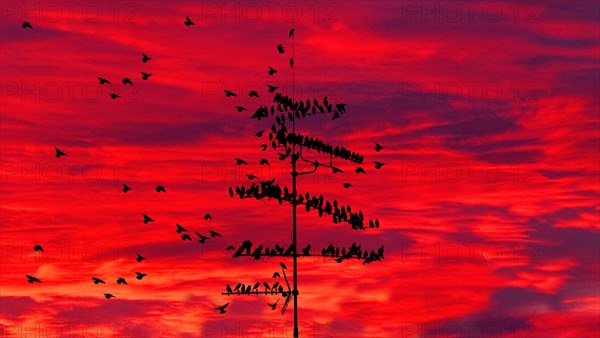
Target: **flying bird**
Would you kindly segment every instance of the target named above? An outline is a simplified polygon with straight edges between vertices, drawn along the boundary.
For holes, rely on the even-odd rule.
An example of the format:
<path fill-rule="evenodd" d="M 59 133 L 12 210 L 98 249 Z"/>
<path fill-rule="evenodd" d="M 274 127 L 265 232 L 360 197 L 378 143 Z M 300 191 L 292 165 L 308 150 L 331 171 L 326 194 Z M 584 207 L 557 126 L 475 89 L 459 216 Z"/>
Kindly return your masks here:
<path fill-rule="evenodd" d="M 356 173 L 358 174 L 363 173 L 361 174 L 366 174 L 365 170 L 361 167 L 357 167 L 355 170 Z"/>
<path fill-rule="evenodd" d="M 96 78 L 99 80 L 99 84 L 110 84 L 112 83 L 108 80 L 104 78 L 100 77 Z"/>
<path fill-rule="evenodd" d="M 191 241 L 192 240 L 189 234 L 183 234 L 181 237 L 182 240 L 187 240 Z"/>
<path fill-rule="evenodd" d="M 94 277 L 92 277 L 93 283 L 96 284 L 106 284 L 105 281 L 102 280 L 102 279 Z"/>
<path fill-rule="evenodd" d="M 379 144 L 376 141 L 375 143 L 375 151 L 379 152 L 379 151 L 383 149 L 384 147 Z"/>
<path fill-rule="evenodd" d="M 219 233 L 217 232 L 212 230 L 208 230 L 209 233 L 211 237 L 224 237 Z"/>
<path fill-rule="evenodd" d="M 250 96 L 248 97 L 256 97 L 258 98 L 259 96 L 257 92 L 253 90 L 250 90 L 248 95 Z"/>
<path fill-rule="evenodd" d="M 331 167 L 333 175 L 334 174 L 338 173 L 342 173 L 344 172 L 340 169 L 336 167 Z"/>
<path fill-rule="evenodd" d="M 272 310 L 275 310 L 276 308 L 276 306 L 278 302 L 281 299 L 277 299 L 277 301 L 275 303 L 271 304 L 272 303 L 267 303 L 267 305 L 271 307 Z"/>
<path fill-rule="evenodd" d="M 146 55 L 146 54 L 142 52 L 142 62 L 146 63 L 148 61 L 152 59 Z"/>
<path fill-rule="evenodd" d="M 138 253 L 136 253 L 137 257 L 136 260 L 139 264 L 142 260 L 145 260 L 145 257 L 144 257 Z"/>
<path fill-rule="evenodd" d="M 109 293 L 104 293 L 105 298 L 108 299 L 112 298 L 116 298 L 115 296 Z"/>
<path fill-rule="evenodd" d="M 119 277 L 116 282 L 118 283 L 116 284 L 123 284 L 127 285 L 127 283 L 125 279 L 121 277 Z"/>
<path fill-rule="evenodd" d="M 142 80 L 147 80 L 150 76 L 154 75 L 152 74 L 143 72 L 139 72 L 142 74 Z"/>
<path fill-rule="evenodd" d="M 237 94 L 229 90 L 224 90 L 226 98 L 227 97 L 233 97 L 231 96 L 237 97 Z"/>
<path fill-rule="evenodd" d="M 41 245 L 37 244 L 35 244 L 33 250 L 35 251 L 39 251 L 44 252 L 44 251 Z"/>
<path fill-rule="evenodd" d="M 352 184 L 345 182 L 344 182 L 341 184 L 345 187 L 343 188 L 349 188 L 353 186 Z"/>
<path fill-rule="evenodd" d="M 201 243 L 206 243 L 204 242 L 210 238 L 197 232 L 196 233 L 199 238 L 200 238 L 199 241 Z"/>
<path fill-rule="evenodd" d="M 33 29 L 33 28 L 30 22 L 24 21 L 22 24 L 22 28 L 26 29 L 27 28 Z"/>
<path fill-rule="evenodd" d="M 266 150 L 268 146 L 267 144 L 262 144 L 260 145 L 262 150 L 262 151 L 266 151 Z"/>
<path fill-rule="evenodd" d="M 269 165 L 270 167 L 270 164 L 267 159 L 261 158 L 259 162 L 260 165 Z"/>
<path fill-rule="evenodd" d="M 179 234 L 183 232 L 187 232 L 188 230 L 183 227 L 179 224 L 176 224 L 177 230 L 175 231 Z"/>
<path fill-rule="evenodd" d="M 281 45 L 283 44 L 279 44 L 277 47 L 278 52 L 281 54 L 283 54 L 285 52 L 285 48 Z"/>
<path fill-rule="evenodd" d="M 241 165 L 243 164 L 247 165 L 248 164 L 247 162 L 243 160 L 238 158 L 234 158 L 234 161 L 235 159 L 237 165 Z"/>
<path fill-rule="evenodd" d="M 380 169 L 385 163 L 380 162 L 376 161 L 374 161 L 375 167 L 375 169 Z"/>
<path fill-rule="evenodd" d="M 143 214 L 144 219 L 143 222 L 145 224 L 149 224 L 147 223 L 152 222 L 156 221 L 148 216 L 149 215 Z"/>
<path fill-rule="evenodd" d="M 133 83 L 131 79 L 126 77 L 127 78 L 123 78 L 122 81 L 123 85 L 127 85 L 128 84 L 133 85 Z"/>
<path fill-rule="evenodd" d="M 268 66 L 269 69 L 268 74 L 272 76 L 273 75 L 278 71 L 276 70 L 270 66 Z"/>
<path fill-rule="evenodd" d="M 252 180 L 258 178 L 258 177 L 252 174 L 246 174 L 247 178 L 250 180 Z"/>
<path fill-rule="evenodd" d="M 166 193 L 166 189 L 163 187 L 165 186 L 157 185 L 156 189 L 155 187 L 156 192 L 160 192 L 158 193 L 162 192 Z"/>
<path fill-rule="evenodd" d="M 126 193 L 131 190 L 133 189 L 131 188 L 124 183 L 122 183 L 123 187 L 122 190 L 125 194 Z"/>
<path fill-rule="evenodd" d="M 262 137 L 263 133 L 264 135 L 265 130 L 260 130 L 262 131 L 259 131 L 253 136 L 260 137 L 258 138 Z"/>
<path fill-rule="evenodd" d="M 204 215 L 204 220 L 212 220 L 212 216 L 211 215 L 207 213 L 207 214 Z"/>
<path fill-rule="evenodd" d="M 110 93 L 109 96 L 112 97 L 110 98 L 114 100 L 115 99 L 120 98 L 120 96 L 118 94 L 114 93 Z"/>
<path fill-rule="evenodd" d="M 236 106 L 236 110 L 239 112 L 244 112 L 242 111 L 247 110 L 245 107 L 241 106 Z"/>
<path fill-rule="evenodd" d="M 215 309 L 215 310 L 219 310 L 220 312 L 220 314 L 222 314 L 226 313 L 225 309 L 229 304 L 229 302 L 225 304 L 216 308 Z"/>
<path fill-rule="evenodd" d="M 26 276 L 28 280 L 28 283 L 32 283 L 36 282 L 41 283 L 41 282 L 42 281 L 37 278 L 33 276 L 27 275 Z"/>
<path fill-rule="evenodd" d="M 195 24 L 188 16 L 186 16 L 186 20 L 184 21 L 184 25 L 188 27 L 192 25 L 196 25 Z"/>
<path fill-rule="evenodd" d="M 59 158 L 62 156 L 66 156 L 68 155 L 59 149 L 60 148 L 55 148 L 55 155 L 58 159 Z"/>
<path fill-rule="evenodd" d="M 280 87 L 273 86 L 271 85 L 267 85 L 268 89 L 268 92 L 272 93 Z"/>
<path fill-rule="evenodd" d="M 140 280 L 144 279 L 142 278 L 148 275 L 147 274 L 138 272 L 135 272 L 136 276 L 136 279 Z"/>
<path fill-rule="evenodd" d="M 236 249 L 235 247 L 230 245 L 231 246 L 227 246 L 226 249 L 226 251 L 231 251 Z"/>

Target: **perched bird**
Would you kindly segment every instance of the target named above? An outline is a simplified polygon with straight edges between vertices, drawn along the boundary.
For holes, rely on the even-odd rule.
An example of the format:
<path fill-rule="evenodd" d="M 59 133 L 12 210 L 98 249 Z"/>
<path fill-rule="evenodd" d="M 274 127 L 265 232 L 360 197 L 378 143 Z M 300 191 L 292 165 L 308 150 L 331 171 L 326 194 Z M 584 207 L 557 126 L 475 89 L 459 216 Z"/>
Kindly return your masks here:
<path fill-rule="evenodd" d="M 37 278 L 33 276 L 27 275 L 26 276 L 28 280 L 28 283 L 32 283 L 36 282 L 41 283 L 41 282 L 42 281 Z"/>
<path fill-rule="evenodd" d="M 144 257 L 138 253 L 136 253 L 137 257 L 136 260 L 139 264 L 142 260 L 145 260 L 145 257 Z"/>
<path fill-rule="evenodd" d="M 239 112 L 244 112 L 242 111 L 247 110 L 245 107 L 241 106 L 236 106 L 236 110 Z"/>
<path fill-rule="evenodd" d="M 269 165 L 270 167 L 270 164 L 267 159 L 262 158 L 259 162 L 260 165 Z"/>
<path fill-rule="evenodd" d="M 197 232 L 196 233 L 199 238 L 200 238 L 199 241 L 201 243 L 206 243 L 204 242 L 210 238 L 208 237 L 203 235 Z"/>
<path fill-rule="evenodd" d="M 355 170 L 356 173 L 358 174 L 363 173 L 361 174 L 366 174 L 365 170 L 361 167 L 357 167 Z"/>
<path fill-rule="evenodd" d="M 267 305 L 271 307 L 272 310 L 275 310 L 276 308 L 276 306 L 278 302 L 281 299 L 277 299 L 277 301 L 275 303 L 271 304 L 272 303 L 267 303 Z"/>
<path fill-rule="evenodd" d="M 116 298 L 115 296 L 109 293 L 104 293 L 105 298 L 108 299 L 112 298 Z"/>
<path fill-rule="evenodd" d="M 211 237 L 224 237 L 221 234 L 217 232 L 212 230 L 208 230 Z"/>
<path fill-rule="evenodd" d="M 279 273 L 280 272 L 276 272 L 273 274 L 273 278 L 280 278 L 281 277 Z"/>
<path fill-rule="evenodd" d="M 248 97 L 256 97 L 258 98 L 259 96 L 257 92 L 253 90 L 250 90 L 248 95 L 250 96 Z"/>
<path fill-rule="evenodd" d="M 279 44 L 277 47 L 278 52 L 281 54 L 283 54 L 285 52 L 285 48 L 281 45 L 283 44 Z"/>
<path fill-rule="evenodd" d="M 253 136 L 260 137 L 258 138 L 262 137 L 263 133 L 264 135 L 265 130 L 260 130 L 262 131 L 259 131 Z"/>
<path fill-rule="evenodd" d="M 268 89 L 268 92 L 273 93 L 276 89 L 280 88 L 275 86 L 269 85 L 267 85 Z"/>
<path fill-rule="evenodd" d="M 159 193 L 162 192 L 166 193 L 166 189 L 163 187 L 165 186 L 157 185 L 155 189 L 157 193 L 158 191 Z"/>
<path fill-rule="evenodd" d="M 236 249 L 235 247 L 230 245 L 231 246 L 227 246 L 226 249 L 226 251 L 231 251 Z"/>
<path fill-rule="evenodd" d="M 294 64 L 294 62 L 293 58 L 290 58 L 289 63 L 291 68 L 293 68 Z"/>
<path fill-rule="evenodd" d="M 99 80 L 99 84 L 110 84 L 112 83 L 108 80 L 104 78 L 100 77 L 96 78 Z"/>
<path fill-rule="evenodd" d="M 148 61 L 152 59 L 146 55 L 146 54 L 142 52 L 142 62 L 146 63 Z"/>
<path fill-rule="evenodd" d="M 248 164 L 247 162 L 243 160 L 238 158 L 234 158 L 234 161 L 235 159 L 237 165 L 241 165 L 243 164 L 247 165 Z"/>
<path fill-rule="evenodd" d="M 55 148 L 55 155 L 58 159 L 59 158 L 62 156 L 66 156 L 68 155 L 59 149 L 60 148 Z"/>
<path fill-rule="evenodd" d="M 142 280 L 143 277 L 147 276 L 147 274 L 138 272 L 135 272 L 136 276 L 136 279 L 141 280 Z"/>
<path fill-rule="evenodd" d="M 150 222 L 154 222 L 154 219 L 150 218 L 148 215 L 144 214 L 143 215 L 144 219 L 143 222 L 144 224 L 148 224 Z"/>
<path fill-rule="evenodd" d="M 154 75 L 152 74 L 143 72 L 139 72 L 142 74 L 142 80 L 147 80 L 150 76 Z"/>
<path fill-rule="evenodd" d="M 39 251 L 44 252 L 44 251 L 41 245 L 37 244 L 35 244 L 33 250 L 35 251 Z"/>
<path fill-rule="evenodd" d="M 229 90 L 224 90 L 226 98 L 227 97 L 233 97 L 231 96 L 237 97 L 237 94 Z"/>
<path fill-rule="evenodd" d="M 290 29 L 289 34 L 290 39 L 293 35 L 294 33 L 294 28 Z"/>
<path fill-rule="evenodd" d="M 120 96 L 118 94 L 114 93 L 110 93 L 109 96 L 112 97 L 110 98 L 114 100 L 115 99 L 120 98 Z"/>
<path fill-rule="evenodd" d="M 105 281 L 102 280 L 102 279 L 94 277 L 92 277 L 93 283 L 96 284 L 106 284 Z"/>
<path fill-rule="evenodd" d="M 278 71 L 276 70 L 270 66 L 268 66 L 269 69 L 268 74 L 272 76 L 273 75 Z"/>
<path fill-rule="evenodd" d="M 349 188 L 353 186 L 352 184 L 345 182 L 344 182 L 341 184 L 345 187 L 343 188 Z"/>
<path fill-rule="evenodd" d="M 207 213 L 207 214 L 204 215 L 204 220 L 212 220 L 212 216 L 211 215 Z"/>
<path fill-rule="evenodd" d="M 246 174 L 247 178 L 250 180 L 252 180 L 258 178 L 258 177 L 252 174 Z"/>
<path fill-rule="evenodd" d="M 380 162 L 376 161 L 374 161 L 375 167 L 375 169 L 380 169 L 385 163 Z"/>
<path fill-rule="evenodd" d="M 181 237 L 182 240 L 187 240 L 191 241 L 192 240 L 189 234 L 183 234 Z"/>
<path fill-rule="evenodd" d="M 123 187 L 122 190 L 125 194 L 126 193 L 131 190 L 133 189 L 131 188 L 124 183 L 122 183 Z"/>
<path fill-rule="evenodd" d="M 195 24 L 188 16 L 186 16 L 186 20 L 184 21 L 184 25 L 188 27 L 192 25 L 196 25 Z"/>
<path fill-rule="evenodd" d="M 281 265 L 282 269 L 287 270 L 287 269 L 286 265 L 282 262 L 280 262 L 280 267 Z"/>
<path fill-rule="evenodd" d="M 346 104 L 342 103 L 338 103 L 337 105 L 336 103 L 336 108 L 340 111 L 338 112 L 345 113 L 345 110 Z"/>
<path fill-rule="evenodd" d="M 26 21 L 25 20 L 22 24 L 22 28 L 26 29 L 27 28 L 33 29 L 32 25 L 30 25 L 32 24 Z"/>
<path fill-rule="evenodd" d="M 123 78 L 122 81 L 123 85 L 127 85 L 128 84 L 133 85 L 133 83 L 131 79 L 129 78 Z"/>
<path fill-rule="evenodd" d="M 123 284 L 127 285 L 127 283 L 125 279 L 121 277 L 119 277 L 116 282 L 118 283 L 116 284 Z"/>
<path fill-rule="evenodd" d="M 375 143 L 375 151 L 379 152 L 379 151 L 383 149 L 384 147 L 379 144 L 376 141 Z"/>
<path fill-rule="evenodd" d="M 311 244 L 309 244 L 304 248 L 302 250 L 304 255 L 308 256 L 309 255 L 310 247 L 311 249 Z"/>
<path fill-rule="evenodd" d="M 225 309 L 229 304 L 229 302 L 225 304 L 216 308 L 215 309 L 215 310 L 219 310 L 220 312 L 220 314 L 222 314 L 226 313 Z"/>
<path fill-rule="evenodd" d="M 175 231 L 179 234 L 183 232 L 187 232 L 188 230 L 183 227 L 179 224 L 176 224 L 177 230 Z"/>

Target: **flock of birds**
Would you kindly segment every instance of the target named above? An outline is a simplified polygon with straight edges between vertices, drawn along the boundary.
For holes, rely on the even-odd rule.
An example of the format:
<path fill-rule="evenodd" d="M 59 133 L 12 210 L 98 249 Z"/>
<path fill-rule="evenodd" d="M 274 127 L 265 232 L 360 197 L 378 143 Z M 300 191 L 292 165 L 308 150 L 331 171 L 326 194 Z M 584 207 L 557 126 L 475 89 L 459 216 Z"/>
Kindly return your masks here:
<path fill-rule="evenodd" d="M 130 77 L 124 77 L 121 81 L 123 85 L 129 85 L 134 86 L 134 84 Z M 108 85 L 112 84 L 112 82 L 102 77 L 97 77 L 98 80 L 100 85 L 108 84 Z M 153 74 L 145 72 L 140 72 L 141 74 L 141 79 L 144 80 L 148 80 Z M 148 63 L 147 62 L 152 59 L 146 55 L 146 54 L 142 52 L 142 57 L 141 61 L 144 63 Z M 109 93 L 109 96 L 114 100 L 120 98 L 121 96 L 116 93 Z"/>

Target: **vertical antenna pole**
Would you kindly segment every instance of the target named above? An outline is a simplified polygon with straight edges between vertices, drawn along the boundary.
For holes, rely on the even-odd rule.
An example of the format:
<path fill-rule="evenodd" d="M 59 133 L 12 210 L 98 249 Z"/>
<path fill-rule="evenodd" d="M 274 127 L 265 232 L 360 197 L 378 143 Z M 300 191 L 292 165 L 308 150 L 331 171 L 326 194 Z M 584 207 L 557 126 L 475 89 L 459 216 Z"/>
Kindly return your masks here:
<path fill-rule="evenodd" d="M 294 307 L 294 332 L 293 337 L 299 337 L 298 322 L 298 302 L 297 273 L 297 178 L 298 174 L 296 170 L 296 156 L 295 144 L 293 144 L 292 159 L 292 195 L 294 196 L 293 211 L 293 285 Z M 292 65 L 292 103 L 295 99 L 295 70 Z M 292 35 L 292 60 L 295 56 L 295 31 Z M 292 128 L 294 134 L 295 132 L 295 112 L 292 112 Z M 294 16 L 292 16 L 292 28 L 294 28 Z"/>

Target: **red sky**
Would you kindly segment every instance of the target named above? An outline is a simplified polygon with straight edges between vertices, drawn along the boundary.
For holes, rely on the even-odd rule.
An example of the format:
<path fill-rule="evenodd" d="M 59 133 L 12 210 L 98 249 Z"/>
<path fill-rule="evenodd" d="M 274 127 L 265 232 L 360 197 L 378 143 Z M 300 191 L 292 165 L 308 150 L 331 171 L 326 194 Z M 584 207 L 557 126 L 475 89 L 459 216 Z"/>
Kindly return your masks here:
<path fill-rule="evenodd" d="M 293 45 L 288 33 L 295 13 L 295 98 L 328 97 L 330 101 L 347 103 L 347 113 L 337 120 L 320 116 L 298 120 L 297 130 L 364 154 L 366 175 L 354 174 L 355 165 L 338 159 L 333 162 L 345 172 L 334 176 L 326 169 L 299 179 L 299 193 L 309 191 L 362 209 L 367 218 L 379 218 L 381 228 L 356 231 L 299 209 L 299 247 L 311 242 L 315 252 L 330 244 L 348 246 L 354 241 L 372 250 L 385 245 L 385 260 L 367 265 L 352 260 L 339 264 L 327 259 L 299 259 L 299 325 L 302 337 L 597 337 L 600 333 L 599 262 L 599 5 L 591 1 L 509 2 L 425 2 L 403 1 L 247 2 L 85 1 L 81 2 L 5 1 L 0 5 L 1 165 L 0 331 L 2 336 L 291 337 L 293 318 L 291 306 L 285 316 L 266 307 L 276 296 L 227 297 L 220 294 L 227 283 L 269 281 L 280 260 L 233 259 L 225 247 L 247 240 L 268 245 L 290 244 L 291 207 L 274 202 L 230 199 L 227 187 L 248 183 L 246 173 L 290 185 L 289 167 L 273 151 L 261 152 L 255 133 L 274 122 L 249 119 L 256 107 L 273 101 L 266 84 L 279 85 L 279 92 L 291 94 L 293 76 L 288 64 Z M 194 231 L 216 230 L 224 235 L 205 244 L 184 242 L 174 230 L 177 222 Z M 28 284 L 25 275 L 37 276 L 42 284 Z M 224 88 L 238 92 L 238 98 L 225 98 Z M 106 280 L 106 285 L 92 285 L 92 275 Z M 225 315 L 213 308 L 231 301 Z M 135 87 L 121 85 L 122 77 L 131 77 Z M 67 157 L 54 158 L 55 146 L 67 153 Z M 134 270 L 149 274 L 142 281 L 135 280 Z M 262 156 L 271 162 L 270 169 L 257 164 Z M 233 157 L 245 159 L 249 166 L 236 166 Z M 98 85 L 98 76 L 111 80 L 113 85 Z M 137 264 L 134 252 L 140 252 L 148 259 Z M 157 220 L 143 225 L 142 212 Z M 141 81 L 140 71 L 154 74 L 148 81 Z M 116 277 L 125 277 L 130 285 L 116 285 Z M 282 56 L 276 52 L 279 42 L 288 49 Z M 43 245 L 45 253 L 33 252 L 34 243 Z M 134 189 L 126 194 L 121 191 L 123 181 Z M 261 98 L 249 98 L 247 91 L 257 90 Z M 153 191 L 158 184 L 165 186 L 167 194 Z M 197 25 L 183 26 L 187 14 Z M 22 21 L 29 21 L 34 29 L 22 29 Z M 280 71 L 269 77 L 268 64 Z M 153 59 L 142 64 L 141 51 Z M 387 163 L 375 171 L 373 160 Z M 237 104 L 250 109 L 242 113 L 235 111 Z M 355 186 L 345 190 L 340 182 L 350 182 Z M 122 97 L 112 101 L 108 94 L 115 92 Z M 204 213 L 211 213 L 213 221 L 203 220 Z M 375 141 L 385 148 L 375 153 Z M 118 298 L 103 299 L 108 291 Z"/>

